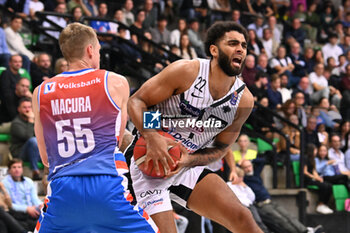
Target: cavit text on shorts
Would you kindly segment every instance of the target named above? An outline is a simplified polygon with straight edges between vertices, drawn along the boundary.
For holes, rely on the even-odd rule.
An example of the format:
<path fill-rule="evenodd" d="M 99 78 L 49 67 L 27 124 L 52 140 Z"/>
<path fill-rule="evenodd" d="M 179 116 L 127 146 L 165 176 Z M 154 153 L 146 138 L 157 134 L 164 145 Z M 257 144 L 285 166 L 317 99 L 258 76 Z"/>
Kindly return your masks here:
<path fill-rule="evenodd" d="M 156 189 L 152 190 L 148 190 L 144 192 L 143 191 L 140 195 L 140 197 L 143 197 L 141 198 L 148 196 L 157 195 L 161 194 L 162 190 Z"/>

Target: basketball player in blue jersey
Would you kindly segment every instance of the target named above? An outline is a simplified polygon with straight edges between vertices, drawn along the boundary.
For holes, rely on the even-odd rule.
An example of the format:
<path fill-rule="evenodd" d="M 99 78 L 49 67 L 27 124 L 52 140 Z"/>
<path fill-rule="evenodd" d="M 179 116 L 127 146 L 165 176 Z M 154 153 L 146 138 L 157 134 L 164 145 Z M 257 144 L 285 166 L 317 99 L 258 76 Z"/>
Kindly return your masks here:
<path fill-rule="evenodd" d="M 142 135 L 145 139 L 147 144 L 146 165 L 151 160 L 159 173 L 158 163 L 165 167 L 166 179 L 157 179 L 143 174 L 138 168 L 133 158 L 131 158 L 130 171 L 136 198 L 139 204 L 150 214 L 162 233 L 176 233 L 170 200 L 174 200 L 184 207 L 188 208 L 199 214 L 217 222 L 233 232 L 262 232 L 257 225 L 248 210 L 240 204 L 238 199 L 220 177 L 206 169 L 206 165 L 223 158 L 230 147 L 236 140 L 243 124 L 249 115 L 253 106 L 253 97 L 245 85 L 237 76 L 241 73 L 247 52 L 247 44 L 248 36 L 246 30 L 240 25 L 229 21 L 216 23 L 209 28 L 207 33 L 206 50 L 211 59 L 180 60 L 171 64 L 161 72 L 143 84 L 139 90 L 128 101 L 128 112 L 137 130 L 136 136 Z M 155 129 L 144 129 L 143 111 L 151 111 L 155 119 L 161 114 L 170 116 L 171 125 L 168 119 L 161 122 L 162 129 L 172 135 L 182 144 L 182 156 L 175 171 L 170 172 L 168 163 L 175 164 L 168 153 L 168 146 L 176 143 L 157 133 Z M 219 126 L 211 127 L 193 127 L 185 123 L 189 120 L 194 120 L 198 122 L 214 121 L 219 122 Z M 130 145 L 129 151 L 133 149 Z"/>
<path fill-rule="evenodd" d="M 59 42 L 63 54 L 69 65 L 69 70 L 46 81 L 35 89 L 33 98 L 35 119 L 35 131 L 38 141 L 40 154 L 44 165 L 49 167 L 49 177 L 48 192 L 42 212 L 34 232 L 86 233 L 139 232 L 149 233 L 159 231 L 147 213 L 137 206 L 131 206 L 132 197 L 126 188 L 127 180 L 124 174 L 129 171 L 125 159 L 118 147 L 118 142 L 122 141 L 127 115 L 126 108 L 129 95 L 129 87 L 125 78 L 114 73 L 99 69 L 100 59 L 100 46 L 96 34 L 92 28 L 79 23 L 74 23 L 69 25 L 61 32 Z"/>

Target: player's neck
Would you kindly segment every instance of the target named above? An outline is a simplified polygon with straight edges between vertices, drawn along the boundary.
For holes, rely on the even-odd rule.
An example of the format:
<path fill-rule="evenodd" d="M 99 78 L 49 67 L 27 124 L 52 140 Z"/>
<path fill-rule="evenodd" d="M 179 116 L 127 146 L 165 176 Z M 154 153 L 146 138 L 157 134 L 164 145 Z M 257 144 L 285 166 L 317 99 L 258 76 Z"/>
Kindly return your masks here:
<path fill-rule="evenodd" d="M 68 70 L 69 72 L 72 71 L 82 70 L 84 69 L 93 68 L 93 66 L 87 62 L 83 60 L 79 60 L 75 61 L 71 62 L 70 61 Z"/>
<path fill-rule="evenodd" d="M 229 76 L 223 72 L 223 71 L 220 67 L 217 61 L 212 60 L 210 64 L 209 79 L 209 89 L 211 94 L 214 99 L 219 99 L 226 95 L 229 91 L 234 83 L 236 79 L 236 77 Z"/>

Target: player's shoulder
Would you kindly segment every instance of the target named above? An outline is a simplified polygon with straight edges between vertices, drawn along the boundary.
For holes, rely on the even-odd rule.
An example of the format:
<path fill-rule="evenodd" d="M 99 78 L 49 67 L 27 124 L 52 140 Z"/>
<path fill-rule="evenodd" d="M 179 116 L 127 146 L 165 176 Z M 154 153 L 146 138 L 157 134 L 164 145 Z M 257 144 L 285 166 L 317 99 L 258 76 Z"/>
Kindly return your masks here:
<path fill-rule="evenodd" d="M 108 72 L 107 81 L 107 85 L 109 93 L 113 96 L 121 96 L 128 97 L 130 93 L 129 92 L 129 84 L 126 78 L 123 76 L 119 74 L 112 72 Z"/>
<path fill-rule="evenodd" d="M 245 86 L 240 102 L 246 105 L 253 106 L 254 104 L 254 98 L 252 94 L 247 86 Z"/>
<path fill-rule="evenodd" d="M 243 93 L 239 102 L 239 109 L 244 108 L 252 108 L 254 105 L 254 99 L 253 95 L 249 90 L 247 86 L 245 86 L 244 89 Z"/>
<path fill-rule="evenodd" d="M 160 82 L 169 86 L 172 86 L 177 94 L 181 93 L 188 89 L 194 81 L 199 73 L 200 63 L 198 59 L 191 60 L 187 60 L 183 59 L 174 62 L 165 68 L 162 72 L 155 76 Z"/>
<path fill-rule="evenodd" d="M 171 72 L 179 76 L 181 75 L 182 78 L 191 77 L 193 77 L 193 75 L 197 75 L 199 71 L 200 65 L 200 61 L 197 59 L 190 60 L 182 59 L 177 61 L 176 61 L 171 64 L 167 67 L 166 71 Z"/>
<path fill-rule="evenodd" d="M 34 88 L 33 95 L 34 96 L 38 95 L 40 91 L 38 91 L 44 89 L 46 85 L 50 85 L 50 84 L 55 83 L 60 80 L 58 75 L 56 75 L 50 78 L 51 79 L 44 80 L 41 84 Z M 54 85 L 56 84 L 52 84 Z"/>
<path fill-rule="evenodd" d="M 188 60 L 182 59 L 172 63 L 156 76 L 160 81 L 161 85 L 166 85 L 173 88 L 175 94 L 179 94 L 185 92 L 192 84 L 195 80 L 198 75 L 200 67 L 200 62 L 198 59 Z"/>
<path fill-rule="evenodd" d="M 109 81 L 113 82 L 114 84 L 117 83 L 121 84 L 122 85 L 127 85 L 128 87 L 128 82 L 126 78 L 122 75 L 118 74 L 114 72 L 108 71 L 108 77 L 107 77 Z"/>
<path fill-rule="evenodd" d="M 36 96 L 39 92 L 40 84 L 39 86 L 35 87 L 33 92 L 33 96 Z"/>
<path fill-rule="evenodd" d="M 246 86 L 245 87 L 243 93 L 240 100 L 237 112 L 237 117 L 242 116 L 249 115 L 251 111 L 254 106 L 254 99 L 252 94 Z"/>
<path fill-rule="evenodd" d="M 110 78 L 122 81 L 126 81 L 126 79 L 123 75 L 119 74 L 116 73 L 111 71 L 107 71 L 108 73 L 108 78 Z"/>

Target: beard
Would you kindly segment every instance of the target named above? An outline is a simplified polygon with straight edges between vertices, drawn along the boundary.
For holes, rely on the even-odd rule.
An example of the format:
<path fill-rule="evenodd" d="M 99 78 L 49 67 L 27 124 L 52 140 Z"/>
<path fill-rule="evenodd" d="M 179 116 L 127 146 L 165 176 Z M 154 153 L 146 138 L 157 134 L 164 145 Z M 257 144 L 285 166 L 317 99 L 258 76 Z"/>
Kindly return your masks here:
<path fill-rule="evenodd" d="M 231 59 L 219 48 L 218 47 L 219 54 L 218 59 L 218 63 L 220 67 L 226 75 L 231 76 L 235 76 L 239 75 L 242 71 L 244 66 L 243 64 L 245 63 L 245 59 L 241 61 L 241 64 L 239 68 L 233 67 L 231 63 L 232 63 L 232 59 Z"/>
<path fill-rule="evenodd" d="M 254 171 L 253 170 L 246 173 L 244 174 L 247 176 L 253 176 L 254 175 Z"/>

